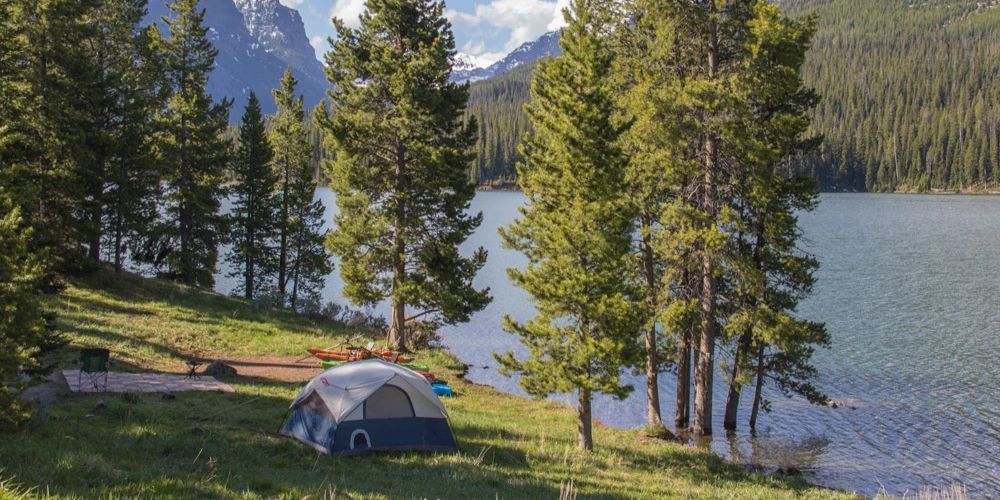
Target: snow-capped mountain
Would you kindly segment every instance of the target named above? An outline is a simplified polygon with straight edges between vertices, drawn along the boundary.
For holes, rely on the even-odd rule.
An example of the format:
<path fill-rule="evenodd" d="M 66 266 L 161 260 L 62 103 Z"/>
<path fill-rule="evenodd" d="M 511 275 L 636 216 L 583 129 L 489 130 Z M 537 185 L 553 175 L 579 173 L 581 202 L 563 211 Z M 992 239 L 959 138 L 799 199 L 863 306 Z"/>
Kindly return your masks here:
<path fill-rule="evenodd" d="M 560 31 L 553 31 L 544 34 L 536 40 L 523 44 L 503 58 L 486 67 L 480 67 L 468 68 L 459 64 L 459 57 L 465 54 L 456 55 L 456 63 L 452 75 L 452 80 L 460 82 L 481 80 L 506 73 L 521 65 L 534 62 L 545 57 L 559 55 L 559 43 Z"/>
<path fill-rule="evenodd" d="M 459 52 L 455 55 L 454 60 L 453 71 L 472 71 L 478 69 L 484 68 L 490 65 L 489 61 L 477 56 Z"/>
<path fill-rule="evenodd" d="M 215 68 L 209 79 L 208 91 L 217 101 L 227 96 L 235 100 L 230 113 L 230 123 L 238 122 L 243 113 L 250 91 L 256 92 L 265 113 L 273 112 L 275 107 L 271 92 L 277 85 L 286 68 L 290 66 L 299 82 L 297 92 L 305 96 L 306 106 L 312 106 L 322 98 L 327 87 L 321 63 L 316 60 L 313 48 L 309 45 L 302 20 L 297 11 L 281 5 L 277 0 L 200 0 L 200 7 L 205 9 L 205 24 L 210 28 L 209 37 L 218 52 Z M 172 15 L 166 5 L 169 0 L 151 0 L 148 5 L 147 23 L 159 22 L 162 17 Z"/>
<path fill-rule="evenodd" d="M 310 80 L 309 84 L 321 88 L 326 86 L 326 80 L 322 65 L 316 58 L 314 48 L 310 45 L 301 16 L 297 10 L 280 4 L 278 0 L 233 0 L 243 14 L 244 24 L 248 30 L 267 52 L 278 57 Z"/>

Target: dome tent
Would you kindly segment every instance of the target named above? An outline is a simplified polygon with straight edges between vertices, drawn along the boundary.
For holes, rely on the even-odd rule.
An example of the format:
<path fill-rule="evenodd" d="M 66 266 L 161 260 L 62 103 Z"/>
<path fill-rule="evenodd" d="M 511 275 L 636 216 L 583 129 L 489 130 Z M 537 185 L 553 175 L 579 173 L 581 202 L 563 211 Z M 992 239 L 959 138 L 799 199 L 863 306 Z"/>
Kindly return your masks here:
<path fill-rule="evenodd" d="M 309 382 L 292 403 L 281 433 L 311 446 L 320 452 L 332 455 L 343 455 L 382 450 L 423 450 L 450 451 L 458 449 L 446 417 L 446 409 L 424 377 L 404 367 L 378 359 L 371 359 L 349 363 L 326 370 Z"/>

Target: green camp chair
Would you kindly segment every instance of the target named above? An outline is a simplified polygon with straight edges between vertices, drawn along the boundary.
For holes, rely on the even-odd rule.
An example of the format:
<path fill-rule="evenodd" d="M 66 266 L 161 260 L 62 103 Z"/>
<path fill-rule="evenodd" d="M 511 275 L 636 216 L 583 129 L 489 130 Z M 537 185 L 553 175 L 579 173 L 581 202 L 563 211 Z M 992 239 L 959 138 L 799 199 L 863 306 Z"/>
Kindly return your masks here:
<path fill-rule="evenodd" d="M 78 376 L 78 386 L 82 392 L 83 388 L 82 383 L 85 375 L 89 382 L 93 384 L 95 390 L 99 391 L 106 392 L 108 388 L 108 370 L 110 355 L 108 349 L 94 348 L 87 348 L 81 350 L 80 362 L 81 366 Z"/>

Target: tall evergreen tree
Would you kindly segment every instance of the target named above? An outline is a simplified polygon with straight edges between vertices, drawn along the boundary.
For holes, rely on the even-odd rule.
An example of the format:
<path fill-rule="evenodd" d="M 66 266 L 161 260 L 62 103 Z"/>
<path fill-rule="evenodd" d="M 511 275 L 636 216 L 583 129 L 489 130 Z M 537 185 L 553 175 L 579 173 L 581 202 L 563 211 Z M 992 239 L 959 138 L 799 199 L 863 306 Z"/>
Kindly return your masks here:
<path fill-rule="evenodd" d="M 259 101 L 252 91 L 240 127 L 236 150 L 233 156 L 232 169 L 236 182 L 231 191 L 233 205 L 230 234 L 232 247 L 227 260 L 235 266 L 231 276 L 240 277 L 236 290 L 241 293 L 250 301 L 273 286 L 273 275 L 275 271 L 273 233 L 277 226 L 278 207 L 275 192 L 278 181 L 277 173 L 270 167 L 273 156 L 272 148 L 268 140 Z"/>
<path fill-rule="evenodd" d="M 92 163 L 92 153 L 87 133 L 90 129 L 89 110 L 78 102 L 78 96 L 96 86 L 94 60 L 87 56 L 86 47 L 98 35 L 89 20 L 97 4 L 97 0 L 44 0 L 38 1 L 8 0 L 3 5 L 4 15 L 3 70 L 3 100 L 0 104 L 2 124 L 0 178 L 13 203 L 20 207 L 26 223 L 32 227 L 32 248 L 54 250 L 48 255 L 65 265 L 72 266 L 84 255 L 83 246 L 90 238 L 90 226 L 86 223 L 87 205 L 86 188 L 93 180 L 89 167 Z"/>
<path fill-rule="evenodd" d="M 217 51 L 207 37 L 208 29 L 204 24 L 204 9 L 198 10 L 197 0 L 174 0 L 168 5 L 174 16 L 162 19 L 170 33 L 168 38 L 159 38 L 158 45 L 164 66 L 164 72 L 172 91 L 159 123 L 158 152 L 164 165 L 165 195 L 166 205 L 162 211 L 164 217 L 140 257 L 156 265 L 162 275 L 190 285 L 211 286 L 218 255 L 218 244 L 226 221 L 219 211 L 226 164 L 227 146 L 221 136 L 227 128 L 228 114 L 232 101 L 227 99 L 216 105 L 206 91 L 208 76 L 213 67 Z"/>
<path fill-rule="evenodd" d="M 162 75 L 162 67 L 154 42 L 159 36 L 154 24 L 140 31 L 131 43 L 135 46 L 130 47 L 131 57 L 130 63 L 121 71 L 117 113 L 114 123 L 113 146 L 105 173 L 103 194 L 102 249 L 106 260 L 110 261 L 116 270 L 121 270 L 127 256 L 137 254 L 158 220 L 158 205 L 161 200 L 162 169 L 155 153 L 157 116 L 164 106 L 169 89 Z M 135 0 L 139 5 L 144 4 L 143 0 Z"/>
<path fill-rule="evenodd" d="M 620 3 L 626 12 L 618 17 L 629 21 L 614 30 L 616 45 L 616 68 L 614 76 L 620 86 L 617 103 L 623 117 L 632 123 L 621 139 L 629 160 L 627 178 L 628 192 L 638 208 L 632 264 L 641 279 L 646 324 L 644 337 L 647 408 L 647 423 L 654 427 L 663 426 L 659 396 L 659 373 L 674 364 L 678 375 L 678 409 L 675 423 L 678 428 L 686 427 L 688 417 L 681 408 L 689 407 L 687 388 L 690 384 L 690 349 L 687 335 L 691 322 L 690 305 L 691 291 L 683 277 L 691 274 L 678 272 L 686 259 L 681 257 L 692 245 L 676 237 L 683 234 L 677 224 L 681 220 L 669 221 L 669 214 L 691 197 L 690 181 L 696 168 L 687 156 L 692 148 L 691 118 L 679 101 L 681 78 L 690 60 L 685 60 L 669 12 L 659 8 L 659 0 L 640 0 Z M 674 346 L 681 352 L 675 359 L 666 353 Z M 670 244 L 662 241 L 674 236 Z"/>
<path fill-rule="evenodd" d="M 465 214 L 476 191 L 467 174 L 476 127 L 473 122 L 461 122 L 468 91 L 466 86 L 449 82 L 455 42 L 441 2 L 429 0 L 369 0 L 358 29 L 350 29 L 341 21 L 335 21 L 338 37 L 326 57 L 328 78 L 335 88 L 330 93 L 332 113 L 318 117 L 335 158 L 328 166 L 339 209 L 327 245 L 340 259 L 345 295 L 355 303 L 374 304 L 388 297 L 392 304 L 390 341 L 395 349 L 406 350 L 406 322 L 417 317 L 450 324 L 465 321 L 489 302 L 488 290 L 475 290 L 471 280 L 486 261 L 486 251 L 480 248 L 470 257 L 461 256 L 458 248 L 480 224 L 483 216 Z M 420 311 L 407 317 L 407 307 Z"/>
<path fill-rule="evenodd" d="M 270 122 L 269 136 L 274 149 L 273 168 L 278 178 L 277 208 L 278 255 L 277 266 L 277 289 L 283 303 L 294 309 L 298 308 L 301 298 L 315 299 L 332 269 L 332 263 L 323 245 L 325 236 L 322 229 L 325 210 L 321 200 L 315 199 L 316 183 L 316 171 L 312 157 L 313 152 L 305 115 L 303 97 L 294 95 L 297 82 L 289 67 L 284 74 L 279 87 L 273 91 L 277 110 Z"/>
<path fill-rule="evenodd" d="M 815 183 L 799 176 L 785 177 L 777 166 L 819 143 L 805 136 L 810 124 L 809 113 L 819 99 L 812 90 L 805 87 L 800 73 L 814 30 L 813 19 L 794 21 L 784 16 L 774 4 L 755 3 L 747 43 L 746 71 L 734 86 L 734 92 L 750 95 L 749 118 L 746 130 L 751 138 L 743 148 L 744 167 L 736 173 L 738 181 L 733 183 L 730 206 L 735 215 L 730 240 L 727 301 L 729 316 L 725 321 L 727 336 L 735 340 L 734 357 L 728 376 L 729 387 L 724 424 L 727 430 L 735 429 L 742 385 L 748 378 L 753 345 L 770 342 L 781 343 L 791 352 L 816 341 L 815 334 L 825 337 L 823 326 L 795 319 L 792 314 L 798 302 L 811 288 L 816 260 L 798 250 L 799 234 L 796 212 L 813 209 L 817 201 Z"/>
<path fill-rule="evenodd" d="M 579 448 L 586 450 L 593 448 L 591 401 L 596 391 L 624 398 L 632 389 L 621 381 L 622 368 L 634 362 L 640 352 L 636 340 L 642 319 L 633 300 L 635 292 L 627 269 L 635 204 L 624 193 L 627 160 L 618 143 L 624 128 L 613 121 L 614 96 L 610 78 L 613 54 L 604 35 L 607 20 L 594 14 L 603 6 L 597 0 L 574 0 L 565 15 L 568 25 L 561 37 L 562 56 L 539 63 L 532 82 L 532 98 L 527 109 L 536 133 L 523 142 L 524 163 L 519 164 L 519 182 L 528 200 L 518 220 L 500 232 L 505 246 L 523 252 L 529 260 L 525 269 L 508 270 L 514 282 L 529 293 L 538 311 L 536 316 L 524 324 L 505 317 L 505 328 L 518 335 L 529 350 L 528 358 L 518 361 L 511 352 L 497 357 L 505 373 L 521 372 L 520 385 L 531 395 L 542 397 L 554 393 L 577 393 Z"/>
<path fill-rule="evenodd" d="M 88 125 L 83 133 L 90 153 L 87 158 L 84 196 L 85 220 L 88 236 L 88 256 L 95 261 L 101 260 L 103 253 L 112 259 L 116 269 L 120 269 L 127 246 L 137 242 L 137 233 L 148 228 L 155 215 L 159 176 L 151 152 L 154 117 L 163 104 L 162 90 L 164 86 L 159 75 L 160 67 L 150 45 L 150 32 L 139 27 L 146 13 L 146 0 L 103 0 L 87 17 L 97 31 L 85 44 L 85 54 L 91 61 L 93 84 L 81 86 L 77 103 L 85 112 Z M 109 247 L 102 253 L 104 243 Z"/>
<path fill-rule="evenodd" d="M 30 415 L 30 403 L 20 399 L 18 395 L 23 385 L 19 378 L 20 371 L 35 366 L 41 348 L 47 343 L 50 336 L 39 300 L 40 291 L 46 275 L 44 254 L 31 249 L 31 230 L 24 227 L 19 208 L 14 206 L 0 194 L 0 232 L 0 315 L 0 429 L 7 430 L 17 426 Z"/>

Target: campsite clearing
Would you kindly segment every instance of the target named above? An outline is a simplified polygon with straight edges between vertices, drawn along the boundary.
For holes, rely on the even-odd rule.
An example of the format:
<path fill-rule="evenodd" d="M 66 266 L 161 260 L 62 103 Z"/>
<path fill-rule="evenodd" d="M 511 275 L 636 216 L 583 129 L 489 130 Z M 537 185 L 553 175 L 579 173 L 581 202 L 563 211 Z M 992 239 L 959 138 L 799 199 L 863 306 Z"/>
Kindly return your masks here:
<path fill-rule="evenodd" d="M 156 394 L 128 395 L 74 395 L 46 406 L 27 430 L 0 439 L 0 498 L 22 488 L 59 496 L 287 497 L 402 498 L 556 498 L 571 486 L 579 497 L 851 498 L 848 494 L 810 486 L 801 481 L 749 473 L 707 452 L 643 437 L 642 433 L 597 426 L 595 452 L 586 456 L 575 451 L 575 415 L 566 404 L 528 400 L 460 380 L 464 366 L 444 351 L 424 351 L 417 357 L 452 382 L 458 397 L 444 399 L 460 452 L 448 454 L 396 453 L 344 458 L 318 457 L 313 449 L 277 434 L 291 402 L 304 384 L 262 372 L 225 379 L 235 393 L 185 392 L 166 399 Z M 355 332 L 333 322 L 308 320 L 287 312 L 256 308 L 247 302 L 151 279 L 102 271 L 74 282 L 61 294 L 50 299 L 47 307 L 58 316 L 58 327 L 72 343 L 53 357 L 58 369 L 70 368 L 80 346 L 106 346 L 117 360 L 117 370 L 183 373 L 186 359 L 269 357 L 275 359 L 306 355 L 305 348 L 319 344 L 331 345 Z"/>

